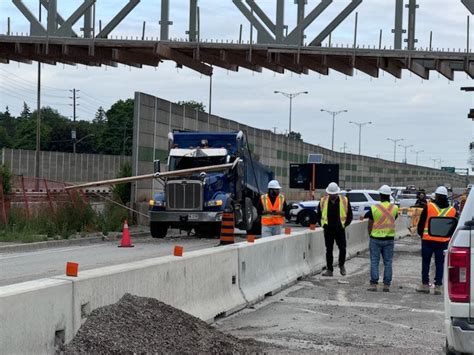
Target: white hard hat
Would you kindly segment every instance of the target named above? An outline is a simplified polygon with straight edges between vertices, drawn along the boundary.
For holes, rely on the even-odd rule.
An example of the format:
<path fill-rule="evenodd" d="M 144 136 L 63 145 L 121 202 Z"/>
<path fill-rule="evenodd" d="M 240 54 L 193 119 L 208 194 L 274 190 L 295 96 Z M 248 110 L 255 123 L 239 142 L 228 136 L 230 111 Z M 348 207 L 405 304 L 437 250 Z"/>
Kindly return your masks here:
<path fill-rule="evenodd" d="M 435 194 L 438 195 L 448 196 L 448 191 L 446 187 L 442 186 L 441 186 L 436 189 Z"/>
<path fill-rule="evenodd" d="M 282 188 L 278 181 L 277 180 L 274 180 L 270 181 L 268 185 L 268 189 L 282 189 Z"/>
<path fill-rule="evenodd" d="M 388 185 L 384 185 L 378 190 L 379 194 L 390 196 L 392 192 L 390 187 Z"/>
<path fill-rule="evenodd" d="M 333 182 L 329 184 L 326 190 L 327 194 L 331 195 L 335 195 L 340 193 L 341 191 L 338 185 L 334 182 Z"/>

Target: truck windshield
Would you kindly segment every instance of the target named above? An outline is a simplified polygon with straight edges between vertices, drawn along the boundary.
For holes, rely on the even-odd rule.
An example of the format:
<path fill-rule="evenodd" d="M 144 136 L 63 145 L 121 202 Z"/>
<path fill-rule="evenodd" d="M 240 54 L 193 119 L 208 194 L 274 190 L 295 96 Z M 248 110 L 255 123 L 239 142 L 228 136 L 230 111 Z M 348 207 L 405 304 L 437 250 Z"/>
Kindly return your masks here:
<path fill-rule="evenodd" d="M 187 169 L 217 165 L 226 164 L 226 156 L 221 156 L 219 157 L 170 157 L 170 171 Z"/>

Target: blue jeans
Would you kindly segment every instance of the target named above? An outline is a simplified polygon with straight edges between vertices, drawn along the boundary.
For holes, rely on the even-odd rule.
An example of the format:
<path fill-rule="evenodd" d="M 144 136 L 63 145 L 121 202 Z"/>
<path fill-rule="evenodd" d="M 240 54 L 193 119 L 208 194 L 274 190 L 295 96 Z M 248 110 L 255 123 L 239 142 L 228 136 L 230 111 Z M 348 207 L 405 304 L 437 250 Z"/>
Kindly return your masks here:
<path fill-rule="evenodd" d="M 282 226 L 280 225 L 275 225 L 273 226 L 262 226 L 262 237 L 268 237 L 282 234 Z"/>
<path fill-rule="evenodd" d="M 384 266 L 384 274 L 383 281 L 384 285 L 390 286 L 392 281 L 392 263 L 394 251 L 394 240 L 378 240 L 370 237 L 370 246 L 369 244 L 370 252 L 371 272 L 371 277 L 370 284 L 378 284 L 379 278 L 379 270 L 380 256 L 382 255 Z"/>
<path fill-rule="evenodd" d="M 429 279 L 430 264 L 431 262 L 432 256 L 434 253 L 436 270 L 435 275 L 435 285 L 440 286 L 443 284 L 444 255 L 444 250 L 448 249 L 448 243 L 437 242 L 433 241 L 428 241 L 422 240 L 422 283 L 428 285 L 430 280 Z"/>

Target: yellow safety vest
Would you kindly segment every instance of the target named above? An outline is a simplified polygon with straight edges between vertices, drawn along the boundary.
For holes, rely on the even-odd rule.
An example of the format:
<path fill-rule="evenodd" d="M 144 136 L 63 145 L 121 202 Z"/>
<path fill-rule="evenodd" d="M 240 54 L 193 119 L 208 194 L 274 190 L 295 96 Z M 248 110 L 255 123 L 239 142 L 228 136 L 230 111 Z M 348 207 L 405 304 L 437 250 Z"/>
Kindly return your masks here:
<path fill-rule="evenodd" d="M 348 201 L 347 197 L 343 196 L 339 196 L 340 219 L 342 227 L 345 228 L 345 224 L 347 219 L 348 209 Z M 320 203 L 322 216 L 321 217 L 321 227 L 323 227 L 328 224 L 328 210 L 329 198 L 330 197 L 326 196 L 321 199 Z"/>
<path fill-rule="evenodd" d="M 398 207 L 386 201 L 371 207 L 372 214 L 374 222 L 373 225 L 371 235 L 374 238 L 395 237 L 395 220 L 398 213 Z"/>

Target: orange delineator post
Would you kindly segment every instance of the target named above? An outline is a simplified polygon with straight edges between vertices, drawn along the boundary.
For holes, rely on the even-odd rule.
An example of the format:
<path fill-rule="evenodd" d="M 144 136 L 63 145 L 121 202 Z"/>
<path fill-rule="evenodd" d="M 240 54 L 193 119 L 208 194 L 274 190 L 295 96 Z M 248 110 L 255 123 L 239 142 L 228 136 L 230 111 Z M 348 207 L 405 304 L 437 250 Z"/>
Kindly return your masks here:
<path fill-rule="evenodd" d="M 223 245 L 230 244 L 234 244 L 235 242 L 235 238 L 234 231 L 235 225 L 234 216 L 233 212 L 228 213 L 224 212 L 222 218 L 221 227 L 220 240 L 220 244 Z"/>

